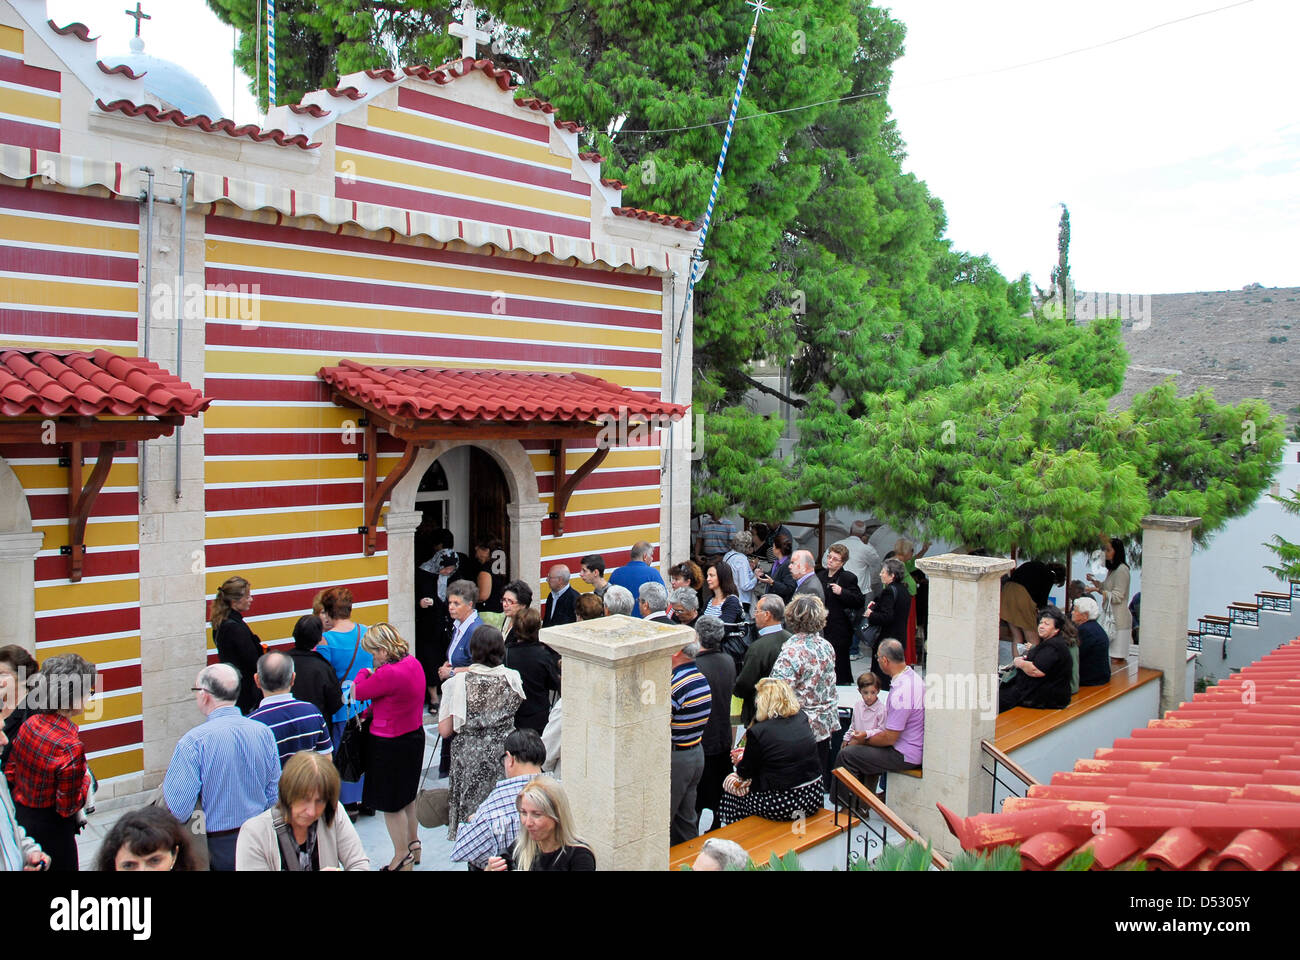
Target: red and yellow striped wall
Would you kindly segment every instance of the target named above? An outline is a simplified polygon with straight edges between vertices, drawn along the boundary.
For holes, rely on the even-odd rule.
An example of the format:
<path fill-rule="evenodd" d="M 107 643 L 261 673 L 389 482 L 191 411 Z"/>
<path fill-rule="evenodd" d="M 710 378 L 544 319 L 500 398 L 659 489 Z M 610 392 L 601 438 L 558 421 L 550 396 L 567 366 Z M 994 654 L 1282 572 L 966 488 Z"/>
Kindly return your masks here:
<path fill-rule="evenodd" d="M 95 704 L 80 725 L 92 768 L 101 780 L 143 770 L 140 638 L 137 456 L 134 444 L 118 454 L 86 527 L 84 575 L 78 584 L 68 581 L 68 559 L 59 552 L 68 542 L 68 469 L 59 465 L 63 447 L 34 445 L 5 448 L 5 458 L 26 491 L 34 530 L 45 535 L 35 566 L 36 658 L 75 652 L 97 665 L 100 675 Z M 129 357 L 137 354 L 138 207 L 135 203 L 0 185 L 0 348 L 72 350 L 107 348 Z M 88 469 L 98 451 L 94 444 L 85 449 Z"/>
<path fill-rule="evenodd" d="M 592 185 L 572 178 L 572 158 L 551 153 L 550 128 L 546 120 L 504 115 L 407 86 L 398 88 L 396 108 L 367 107 L 354 126 L 351 116 L 338 124 L 335 155 L 336 197 L 586 239 L 591 237 Z"/>
<path fill-rule="evenodd" d="M 339 584 L 351 585 L 363 623 L 387 617 L 387 557 L 382 534 L 376 557 L 361 556 L 362 465 L 359 429 L 346 443 L 356 412 L 334 405 L 315 372 L 346 357 L 374 364 L 561 371 L 583 370 L 657 395 L 661 388 L 661 281 L 655 277 L 446 251 L 213 216 L 207 218 L 207 316 L 205 393 L 215 400 L 206 417 L 207 571 L 209 595 L 231 574 L 251 581 L 256 599 L 247 621 L 265 643 L 284 641 L 318 589 Z M 615 451 L 572 497 L 566 536 L 554 540 L 548 519 L 543 526 L 543 566 L 598 550 L 620 558 L 637 539 L 659 539 L 658 447 Z M 547 505 L 554 485 L 550 453 L 540 446 L 530 452 Z M 387 442 L 377 463 L 380 477 L 396 462 L 401 446 Z M 257 317 L 249 318 L 232 300 L 256 295 Z M 591 451 L 578 449 L 569 457 L 574 470 Z M 541 571 L 510 572 L 541 581 Z"/>
<path fill-rule="evenodd" d="M 29 65 L 24 61 L 24 31 L 0 24 L 0 143 L 10 144 L 55 152 L 60 150 L 61 134 L 60 128 L 62 73 Z"/>

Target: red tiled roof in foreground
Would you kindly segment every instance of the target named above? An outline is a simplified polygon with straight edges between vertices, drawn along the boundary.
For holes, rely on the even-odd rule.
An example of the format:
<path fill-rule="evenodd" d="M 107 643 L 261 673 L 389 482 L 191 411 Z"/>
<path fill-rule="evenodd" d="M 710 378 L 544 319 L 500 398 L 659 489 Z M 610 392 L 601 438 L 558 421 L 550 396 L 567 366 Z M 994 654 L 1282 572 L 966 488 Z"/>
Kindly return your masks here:
<path fill-rule="evenodd" d="M 1161 718 L 1075 764 L 1074 771 L 1055 774 L 1050 784 L 1031 787 L 1026 798 L 1008 798 L 1001 813 L 962 818 L 938 806 L 965 850 L 982 850 L 1006 844 L 1020 844 L 1023 865 L 1030 869 L 1052 869 L 1077 850 L 1092 849 L 1097 869 L 1109 869 L 1138 857 L 1159 870 L 1300 870 L 1300 642 L 1297 638 Z"/>
<path fill-rule="evenodd" d="M 92 353 L 78 352 L 23 351 L 10 349 L 0 351 L 0 415 L 7 417 L 72 415 L 77 416 L 139 416 L 196 415 L 206 409 L 212 401 L 189 385 L 156 364 L 140 358 L 129 358 L 101 349 Z"/>
<path fill-rule="evenodd" d="M 204 115 L 188 116 L 179 109 L 164 111 L 152 104 L 137 104 L 125 99 L 119 99 L 109 103 L 97 98 L 96 105 L 105 112 L 120 112 L 131 117 L 143 116 L 153 122 L 174 124 L 179 127 L 198 127 L 206 132 L 223 132 L 234 138 L 248 138 L 258 142 L 270 140 L 281 146 L 296 146 L 306 150 L 318 147 L 320 143 L 310 143 L 307 136 L 303 134 L 288 136 L 282 129 L 265 130 L 254 124 L 239 125 L 229 119 L 213 119 Z"/>
<path fill-rule="evenodd" d="M 674 417 L 685 413 L 685 406 L 665 402 L 590 375 L 459 369 L 375 367 L 344 359 L 338 367 L 322 368 L 318 375 L 339 393 L 393 417 L 426 421 L 519 421 L 586 422 L 605 414 L 619 416 L 624 410 L 629 417 L 663 416 Z"/>
<path fill-rule="evenodd" d="M 616 215 L 633 219 L 646 220 L 688 231 L 697 229 L 695 222 L 679 216 L 663 214 L 637 208 L 623 207 L 613 207 L 612 212 Z"/>

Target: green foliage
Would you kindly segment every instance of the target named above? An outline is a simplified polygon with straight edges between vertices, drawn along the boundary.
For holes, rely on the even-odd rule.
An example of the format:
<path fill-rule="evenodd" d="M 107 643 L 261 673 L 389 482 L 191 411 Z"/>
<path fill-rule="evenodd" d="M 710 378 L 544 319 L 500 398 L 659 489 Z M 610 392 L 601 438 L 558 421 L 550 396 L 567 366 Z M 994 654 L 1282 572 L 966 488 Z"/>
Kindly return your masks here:
<path fill-rule="evenodd" d="M 1272 415 L 1266 402 L 1246 399 L 1234 406 L 1216 404 L 1211 390 L 1205 387 L 1188 397 L 1177 398 L 1172 381 L 1167 381 L 1135 397 L 1131 410 L 1134 424 L 1146 439 L 1141 470 L 1146 479 L 1153 514 L 1202 517 L 1202 523 L 1196 532 L 1196 541 L 1202 544 L 1231 518 L 1249 510 L 1268 486 L 1279 465 L 1285 442 L 1283 418 Z"/>
<path fill-rule="evenodd" d="M 875 859 L 865 866 L 857 868 L 871 872 L 925 872 L 931 869 L 932 864 L 931 847 L 929 843 L 922 844 L 914 841 L 899 845 L 887 844 Z M 865 859 L 858 862 L 865 864 Z"/>
<path fill-rule="evenodd" d="M 1300 579 L 1300 543 L 1290 541 L 1275 533 L 1269 542 L 1264 545 L 1278 557 L 1278 566 L 1266 565 L 1265 569 L 1275 574 L 1282 581 L 1295 580 Z M 1290 495 L 1284 494 L 1270 494 L 1271 498 L 1282 506 L 1285 513 L 1292 516 L 1300 516 L 1300 489 L 1291 491 Z"/>
<path fill-rule="evenodd" d="M 1018 846 L 1004 845 L 989 851 L 961 851 L 950 861 L 949 870 L 956 872 L 1017 872 L 1023 869 Z"/>

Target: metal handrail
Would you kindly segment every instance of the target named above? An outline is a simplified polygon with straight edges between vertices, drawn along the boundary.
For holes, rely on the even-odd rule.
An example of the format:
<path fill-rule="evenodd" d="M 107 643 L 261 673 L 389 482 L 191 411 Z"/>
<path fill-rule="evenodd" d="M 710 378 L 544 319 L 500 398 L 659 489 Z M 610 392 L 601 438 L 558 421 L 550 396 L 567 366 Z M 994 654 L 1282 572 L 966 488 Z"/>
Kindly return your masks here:
<path fill-rule="evenodd" d="M 860 816 L 856 818 L 867 830 L 876 834 L 883 844 L 888 829 L 892 829 L 907 840 L 925 844 L 926 840 L 896 814 L 871 791 L 867 789 L 847 768 L 839 767 L 832 771 L 833 776 L 859 801 L 867 806 L 884 821 L 885 829 L 875 829 Z M 839 825 L 840 810 L 844 809 L 848 817 L 848 823 L 846 831 L 846 869 L 852 861 L 852 845 L 851 834 L 855 814 L 851 807 L 840 800 L 838 792 L 833 792 L 836 806 L 835 813 L 835 824 Z M 948 860 L 931 848 L 931 862 L 938 870 L 948 869 Z"/>
<path fill-rule="evenodd" d="M 1011 760 L 1007 754 L 999 749 L 987 739 L 981 739 L 981 750 L 993 759 L 993 769 L 982 765 L 982 770 L 992 776 L 996 785 L 1000 785 L 1006 788 L 1015 796 L 1023 796 L 1012 783 L 1002 780 L 997 774 L 997 769 L 999 765 L 1005 766 L 1010 773 L 1024 784 L 1026 788 L 1039 785 L 1039 781 L 1018 764 Z M 991 812 L 996 813 L 996 787 L 991 800 Z"/>

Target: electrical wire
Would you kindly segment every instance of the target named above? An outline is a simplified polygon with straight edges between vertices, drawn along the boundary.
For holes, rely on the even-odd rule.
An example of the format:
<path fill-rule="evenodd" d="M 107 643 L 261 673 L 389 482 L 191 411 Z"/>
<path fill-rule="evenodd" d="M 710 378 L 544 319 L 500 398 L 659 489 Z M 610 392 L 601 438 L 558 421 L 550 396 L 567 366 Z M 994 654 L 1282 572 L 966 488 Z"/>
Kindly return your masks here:
<path fill-rule="evenodd" d="M 1162 22 L 1132 33 L 1098 43 L 1027 62 L 938 79 L 900 88 L 904 92 L 908 90 L 1017 70 L 1088 52 L 1126 41 L 1163 28 L 1250 4 L 1256 0 L 1238 0 L 1238 2 Z M 767 111 L 737 117 L 736 122 L 798 111 L 826 105 L 843 103 L 868 97 L 884 96 L 882 92 L 871 92 L 816 102 L 779 110 Z M 681 132 L 724 125 L 727 119 L 673 128 L 645 129 L 631 129 L 621 128 L 614 132 L 613 137 L 623 133 L 648 135 Z"/>

